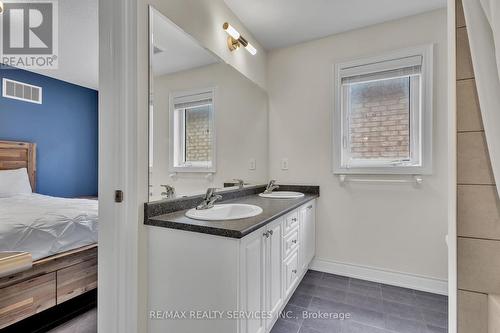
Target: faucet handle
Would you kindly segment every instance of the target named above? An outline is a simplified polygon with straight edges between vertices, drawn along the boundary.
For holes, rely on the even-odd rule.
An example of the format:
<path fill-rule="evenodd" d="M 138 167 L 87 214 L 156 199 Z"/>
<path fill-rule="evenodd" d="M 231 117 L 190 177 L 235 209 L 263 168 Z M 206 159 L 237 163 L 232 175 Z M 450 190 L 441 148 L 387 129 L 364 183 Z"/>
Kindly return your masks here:
<path fill-rule="evenodd" d="M 239 187 L 239 188 L 243 188 L 244 184 L 244 180 L 240 179 L 233 179 Z"/>

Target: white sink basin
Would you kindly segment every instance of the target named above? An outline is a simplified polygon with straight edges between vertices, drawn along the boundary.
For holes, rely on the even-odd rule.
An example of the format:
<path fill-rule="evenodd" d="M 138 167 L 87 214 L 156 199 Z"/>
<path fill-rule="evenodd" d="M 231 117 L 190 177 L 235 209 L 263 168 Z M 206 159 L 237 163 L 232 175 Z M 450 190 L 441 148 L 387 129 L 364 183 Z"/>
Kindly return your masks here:
<path fill-rule="evenodd" d="M 304 196 L 304 194 L 299 192 L 285 191 L 273 191 L 275 192 L 267 193 L 260 193 L 259 196 L 266 198 L 286 199 L 299 198 Z"/>
<path fill-rule="evenodd" d="M 241 219 L 256 216 L 262 213 L 263 209 L 255 205 L 243 204 L 218 204 L 213 207 L 208 209 L 201 210 L 191 209 L 186 212 L 185 215 L 190 218 L 200 220 L 216 221 L 217 220 L 226 220 Z"/>

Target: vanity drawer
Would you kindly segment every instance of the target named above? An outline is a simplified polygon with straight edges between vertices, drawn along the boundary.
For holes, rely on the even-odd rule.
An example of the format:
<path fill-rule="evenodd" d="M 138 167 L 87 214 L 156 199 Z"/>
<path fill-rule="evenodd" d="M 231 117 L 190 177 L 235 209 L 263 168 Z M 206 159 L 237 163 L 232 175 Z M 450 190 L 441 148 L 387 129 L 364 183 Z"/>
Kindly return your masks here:
<path fill-rule="evenodd" d="M 283 242 L 284 246 L 284 250 L 283 251 L 285 260 L 298 246 L 299 244 L 299 231 L 300 230 L 296 229 L 295 230 L 291 232 L 288 236 L 285 237 Z"/>
<path fill-rule="evenodd" d="M 285 218 L 284 235 L 286 236 L 295 228 L 299 225 L 298 212 L 297 210 L 288 214 Z"/>
<path fill-rule="evenodd" d="M 56 278 L 55 273 L 48 273 L 11 286 L 0 289 L 0 329 L 56 305 Z"/>
<path fill-rule="evenodd" d="M 285 298 L 289 296 L 293 289 L 299 278 L 298 274 L 299 260 L 298 251 L 296 251 L 284 262 L 285 280 L 284 288 L 285 292 Z"/>

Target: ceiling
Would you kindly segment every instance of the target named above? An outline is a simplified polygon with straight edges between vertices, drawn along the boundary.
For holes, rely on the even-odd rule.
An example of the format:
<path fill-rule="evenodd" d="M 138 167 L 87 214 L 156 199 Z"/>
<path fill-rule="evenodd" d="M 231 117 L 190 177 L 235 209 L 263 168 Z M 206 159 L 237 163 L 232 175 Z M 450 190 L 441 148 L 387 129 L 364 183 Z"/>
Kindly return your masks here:
<path fill-rule="evenodd" d="M 154 53 L 152 61 L 153 71 L 154 75 L 161 75 L 170 74 L 181 71 L 199 67 L 219 62 L 221 61 L 211 53 L 205 49 L 192 37 L 186 33 L 173 23 L 161 14 L 155 11 L 153 15 L 153 37 Z"/>
<path fill-rule="evenodd" d="M 34 72 L 65 81 L 93 89 L 98 89 L 98 0 L 65 0 L 63 1 L 58 1 L 59 19 L 59 39 L 58 43 L 59 51 L 59 55 L 58 60 L 59 64 L 58 69 L 42 70 L 31 70 Z"/>
<path fill-rule="evenodd" d="M 445 7 L 447 0 L 224 0 L 227 5 L 237 16 L 262 46 L 268 50 L 284 47 L 342 32 L 372 25 Z"/>

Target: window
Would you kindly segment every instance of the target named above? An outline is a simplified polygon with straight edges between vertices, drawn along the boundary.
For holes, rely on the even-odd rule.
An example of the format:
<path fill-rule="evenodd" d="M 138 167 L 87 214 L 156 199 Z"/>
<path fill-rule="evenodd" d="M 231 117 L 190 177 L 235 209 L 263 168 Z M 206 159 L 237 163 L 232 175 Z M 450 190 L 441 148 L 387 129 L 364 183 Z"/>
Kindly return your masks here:
<path fill-rule="evenodd" d="M 176 93 L 171 96 L 171 108 L 170 117 L 171 129 L 170 142 L 171 170 L 177 172 L 215 172 L 215 157 L 214 112 L 214 89 L 206 89 L 197 91 L 183 92 Z"/>
<path fill-rule="evenodd" d="M 388 55 L 335 65 L 334 142 L 334 173 L 343 174 L 353 173 L 378 174 L 384 173 L 405 174 L 422 174 L 431 172 L 432 140 L 432 46 L 427 46 L 394 52 Z"/>

